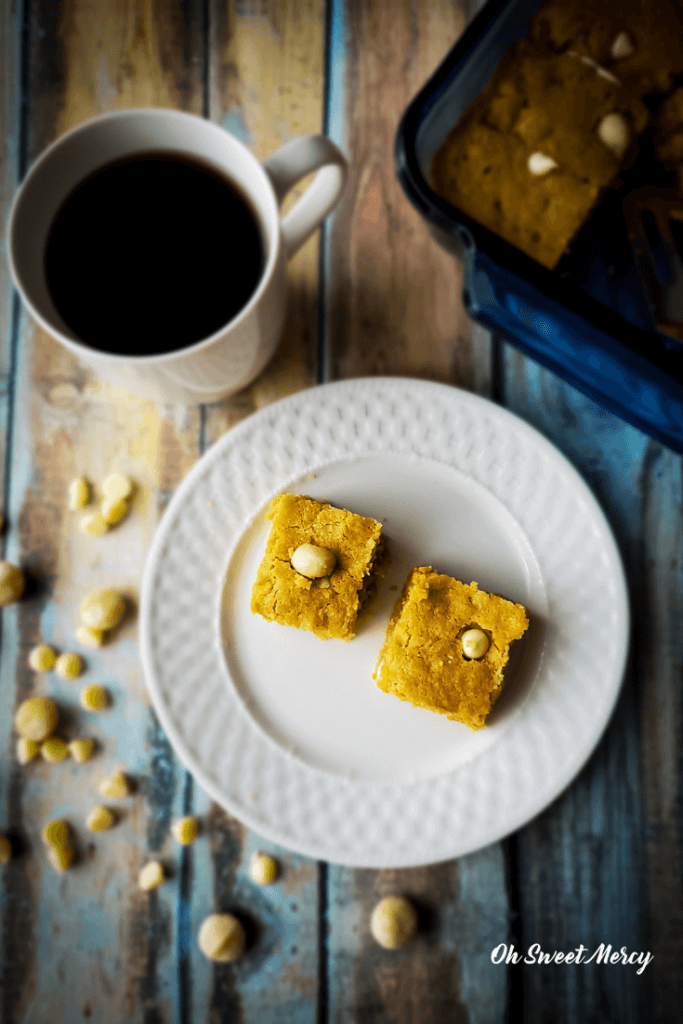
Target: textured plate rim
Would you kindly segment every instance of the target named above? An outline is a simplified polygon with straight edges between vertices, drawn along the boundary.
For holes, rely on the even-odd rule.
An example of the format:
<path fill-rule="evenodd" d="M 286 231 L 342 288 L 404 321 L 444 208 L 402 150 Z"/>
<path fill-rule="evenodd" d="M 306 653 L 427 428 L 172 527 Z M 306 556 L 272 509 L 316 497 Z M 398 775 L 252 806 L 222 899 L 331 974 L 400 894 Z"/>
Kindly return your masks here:
<path fill-rule="evenodd" d="M 621 689 L 629 646 L 630 617 L 627 586 L 622 560 L 605 514 L 584 479 L 564 455 L 542 434 L 510 411 L 480 396 L 446 384 L 404 377 L 364 377 L 318 385 L 277 401 L 254 413 L 228 431 L 200 458 L 180 484 L 163 515 L 148 552 L 141 587 L 139 625 L 141 658 L 146 682 L 155 711 L 178 756 L 209 796 L 251 829 L 265 838 L 310 857 L 352 867 L 406 867 L 434 863 L 468 854 L 504 838 L 528 823 L 561 794 L 589 759 L 608 725 Z M 426 403 L 430 392 L 436 400 L 453 404 L 454 413 L 458 403 L 480 410 L 525 438 L 554 465 L 585 505 L 593 523 L 599 526 L 603 551 L 614 584 L 615 596 L 613 613 L 616 623 L 615 650 L 605 698 L 598 716 L 593 716 L 578 748 L 536 791 L 536 798 L 529 801 L 499 828 L 465 839 L 452 841 L 448 849 L 441 849 L 434 855 L 368 855 L 360 851 L 343 852 L 322 842 L 310 842 L 296 836 L 286 835 L 229 798 L 208 776 L 201 764 L 195 758 L 167 710 L 163 693 L 153 670 L 151 633 L 153 585 L 169 531 L 200 477 L 260 421 L 265 422 L 278 410 L 285 414 L 320 398 L 322 391 L 348 393 L 350 398 L 379 389 L 406 388 L 422 393 Z M 409 783 L 396 787 L 374 784 L 357 787 L 376 791 L 412 788 Z M 283 749 L 282 754 L 294 763 L 295 759 Z M 444 459 L 446 466 L 455 464 Z"/>

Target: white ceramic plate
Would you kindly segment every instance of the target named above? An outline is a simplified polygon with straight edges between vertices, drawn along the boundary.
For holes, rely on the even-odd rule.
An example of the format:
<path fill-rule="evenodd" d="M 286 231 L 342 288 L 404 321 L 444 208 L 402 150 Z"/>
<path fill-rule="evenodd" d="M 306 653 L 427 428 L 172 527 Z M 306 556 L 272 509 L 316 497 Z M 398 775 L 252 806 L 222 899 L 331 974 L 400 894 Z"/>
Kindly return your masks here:
<path fill-rule="evenodd" d="M 178 754 L 209 795 L 256 832 L 294 850 L 321 859 L 354 866 L 395 867 L 429 863 L 469 853 L 509 834 L 544 809 L 573 778 L 597 744 L 617 700 L 628 644 L 628 604 L 623 570 L 608 524 L 581 477 L 549 442 L 514 415 L 486 400 L 448 386 L 407 379 L 371 378 L 319 386 L 263 409 L 222 437 L 196 465 L 171 500 L 150 550 L 141 595 L 141 646 L 146 678 L 158 716 Z M 426 564 L 527 606 L 531 627 L 513 647 L 505 688 L 484 730 L 476 732 L 380 692 L 371 678 L 390 614 L 410 567 Z M 322 641 L 311 634 L 269 623 L 249 611 L 251 588 L 270 527 L 263 514 L 270 498 L 281 491 L 299 492 L 383 521 L 392 559 L 370 621 L 351 642 Z"/>

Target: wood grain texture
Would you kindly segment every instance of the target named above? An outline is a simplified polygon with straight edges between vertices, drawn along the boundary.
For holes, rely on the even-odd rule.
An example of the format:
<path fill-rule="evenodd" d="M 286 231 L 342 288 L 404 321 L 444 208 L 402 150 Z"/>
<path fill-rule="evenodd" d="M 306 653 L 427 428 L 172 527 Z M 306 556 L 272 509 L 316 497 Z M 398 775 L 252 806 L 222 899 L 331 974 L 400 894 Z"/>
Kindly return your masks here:
<path fill-rule="evenodd" d="M 333 377 L 351 377 L 369 374 L 399 374 L 425 377 L 471 387 L 479 371 L 474 365 L 469 321 L 461 303 L 461 267 L 435 244 L 422 217 L 411 207 L 395 175 L 394 138 L 403 111 L 462 31 L 465 22 L 458 4 L 366 2 L 343 5 L 345 90 L 343 105 L 345 144 L 351 158 L 350 183 L 332 227 L 327 319 L 331 368 Z"/>
<path fill-rule="evenodd" d="M 627 572 L 633 627 L 632 647 L 623 690 L 613 718 L 594 755 L 570 789 L 516 838 L 520 894 L 520 946 L 539 941 L 546 950 L 575 948 L 581 943 L 593 952 L 602 943 L 656 954 L 653 963 L 639 976 L 635 968 L 591 962 L 573 971 L 552 965 L 522 967 L 517 989 L 526 1019 L 543 1020 L 561 1011 L 567 1021 L 672 1021 L 679 1015 L 681 942 L 681 849 L 679 789 L 681 747 L 680 668 L 682 605 L 680 558 L 681 494 L 680 460 L 505 344 L 502 367 L 504 403 L 546 434 L 570 459 L 589 482 L 615 532 Z"/>
<path fill-rule="evenodd" d="M 6 804 L 21 852 L 5 875 L 3 1020 L 12 1021 L 178 1020 L 181 989 L 177 983 L 175 940 L 177 892 L 174 883 L 150 897 L 137 890 L 137 871 L 151 855 L 161 856 L 172 868 L 176 856 L 167 830 L 184 776 L 150 710 L 138 660 L 134 615 L 109 647 L 87 654 L 86 682 L 105 682 L 113 697 L 113 708 L 97 718 L 78 708 L 78 686 L 50 676 L 37 679 L 26 666 L 27 650 L 41 638 L 63 649 L 75 649 L 76 608 L 84 591 L 104 583 L 122 588 L 136 602 L 144 556 L 166 498 L 199 454 L 200 413 L 163 410 L 103 383 L 21 315 L 15 385 L 10 501 L 18 527 L 17 551 L 33 580 L 28 599 L 14 609 L 3 650 L 4 691 L 17 700 L 34 693 L 50 693 L 59 701 L 66 738 L 85 732 L 98 740 L 98 759 L 84 766 L 33 764 L 21 769 L 14 759 L 11 713 L 3 718 L 3 756 L 10 766 Z M 60 5 L 28 4 L 25 28 L 27 127 L 24 153 L 29 162 L 57 135 L 95 113 L 125 105 L 201 106 L 201 76 L 191 48 L 197 49 L 200 10 L 186 9 L 186 23 L 173 11 L 166 17 L 145 4 L 72 3 Z M 77 518 L 66 510 L 66 487 L 72 476 L 84 474 L 96 484 L 114 467 L 130 474 L 139 485 L 131 516 L 106 538 L 87 537 L 78 531 Z M 116 766 L 124 766 L 136 778 L 136 796 L 120 805 L 118 826 L 109 834 L 92 837 L 83 826 L 86 814 L 98 799 L 94 784 Z M 47 866 L 39 828 L 54 815 L 65 815 L 74 824 L 78 853 L 76 867 L 61 879 Z"/>
<path fill-rule="evenodd" d="M 291 0 L 285 3 L 274 0 L 231 0 L 226 4 L 214 2 L 210 5 L 209 117 L 237 136 L 261 160 L 295 137 L 322 131 L 325 34 L 325 10 L 323 0 Z M 316 232 L 288 263 L 289 297 L 283 333 L 274 358 L 252 385 L 232 398 L 206 408 L 206 443 L 210 443 L 248 414 L 273 401 L 316 383 L 317 375 L 319 259 L 320 233 Z M 292 190 L 282 207 L 285 212 L 310 182 L 306 179 Z"/>
<path fill-rule="evenodd" d="M 330 373 L 342 377 L 370 374 L 413 375 L 453 382 L 488 395 L 490 387 L 490 340 L 485 332 L 472 330 L 461 303 L 461 267 L 435 244 L 420 216 L 410 206 L 395 176 L 393 151 L 395 130 L 405 107 L 455 41 L 465 23 L 456 5 L 345 4 L 337 16 L 341 24 L 333 25 L 331 64 L 344 66 L 343 95 L 330 98 L 341 124 L 331 124 L 332 135 L 345 144 L 352 161 L 349 187 L 331 227 L 326 257 L 328 305 L 326 327 Z M 476 855 L 429 868 L 382 872 L 354 871 L 330 865 L 328 879 L 329 1020 L 337 1024 L 368 1022 L 500 1022 L 505 1018 L 506 970 L 490 963 L 491 949 L 508 938 L 508 910 L 504 850 L 499 843 Z M 369 917 L 377 900 L 394 891 L 410 896 L 419 909 L 422 924 L 418 939 L 397 953 L 383 951 L 369 935 Z"/>

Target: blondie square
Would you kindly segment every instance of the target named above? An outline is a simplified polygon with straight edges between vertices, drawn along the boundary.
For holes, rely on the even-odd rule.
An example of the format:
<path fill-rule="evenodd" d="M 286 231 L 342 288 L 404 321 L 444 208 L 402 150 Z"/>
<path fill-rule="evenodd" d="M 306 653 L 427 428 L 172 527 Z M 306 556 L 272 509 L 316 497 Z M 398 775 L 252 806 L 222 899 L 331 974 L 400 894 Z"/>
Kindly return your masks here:
<path fill-rule="evenodd" d="M 554 54 L 540 51 L 524 39 L 509 51 L 485 89 L 460 119 L 435 155 L 431 171 L 434 190 L 452 204 L 548 268 L 553 269 L 606 188 L 616 176 L 623 162 L 623 150 L 616 151 L 603 141 L 598 130 L 607 115 L 619 117 L 632 141 L 646 128 L 649 117 L 645 106 L 616 81 L 602 76 L 575 53 Z M 534 161 L 545 160 L 546 170 L 534 169 Z"/>
<path fill-rule="evenodd" d="M 428 566 L 413 569 L 393 612 L 374 676 L 380 689 L 416 706 L 440 713 L 475 730 L 484 726 L 488 714 L 502 687 L 504 670 L 509 658 L 509 644 L 523 635 L 528 626 L 527 613 L 523 606 L 479 590 L 477 583 L 465 584 L 451 577 L 436 573 Z M 463 651 L 462 636 L 471 629 L 476 629 L 488 636 L 489 646 L 482 658 L 468 660 Z"/>
<path fill-rule="evenodd" d="M 251 611 L 270 621 L 310 631 L 322 639 L 334 638 L 349 640 L 353 638 L 359 612 L 370 596 L 383 547 L 381 522 L 300 495 L 282 494 L 273 499 L 266 514 L 273 522 L 265 552 L 252 590 Z M 290 561 L 297 548 L 309 544 L 331 551 L 335 557 L 335 567 L 329 575 L 320 579 L 310 579 L 294 569 Z"/>
<path fill-rule="evenodd" d="M 587 0 L 548 0 L 530 21 L 528 38 L 541 48 L 547 48 L 555 53 L 574 52 L 591 59 L 614 75 L 633 95 L 642 97 L 654 92 L 668 92 L 676 75 L 683 71 L 683 28 L 680 11 L 674 0 L 625 0 L 597 5 Z"/>

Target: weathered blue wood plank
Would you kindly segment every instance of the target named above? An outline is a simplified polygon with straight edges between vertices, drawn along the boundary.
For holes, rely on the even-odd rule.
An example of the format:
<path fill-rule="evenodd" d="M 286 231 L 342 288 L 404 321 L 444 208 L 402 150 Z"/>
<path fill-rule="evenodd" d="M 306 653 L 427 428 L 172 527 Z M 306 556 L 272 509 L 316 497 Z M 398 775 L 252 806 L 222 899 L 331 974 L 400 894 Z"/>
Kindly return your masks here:
<path fill-rule="evenodd" d="M 437 247 L 395 180 L 393 161 L 394 133 L 404 108 L 461 33 L 465 20 L 459 8 L 345 3 L 332 4 L 330 65 L 333 70 L 328 118 L 330 134 L 351 154 L 352 168 L 349 190 L 330 226 L 325 259 L 327 305 L 325 370 L 328 375 L 415 374 L 448 381 L 490 395 L 490 339 L 470 325 L 462 306 L 459 267 Z M 329 917 L 327 995 L 330 1021 L 339 1024 L 364 1021 L 472 1022 L 498 1024 L 506 1018 L 506 971 L 491 963 L 491 949 L 508 938 L 509 911 L 504 844 L 495 844 L 484 851 L 446 864 L 400 871 L 354 871 L 333 865 L 328 868 L 327 899 Z M 382 951 L 369 934 L 369 918 L 376 901 L 392 891 L 411 896 L 420 910 L 421 932 L 415 941 L 399 952 Z"/>
<path fill-rule="evenodd" d="M 581 943 L 592 953 L 603 943 L 633 951 L 655 953 L 656 960 L 639 976 L 635 966 L 586 964 L 572 966 L 518 965 L 522 978 L 517 982 L 525 1019 L 542 1021 L 560 1011 L 566 1021 L 675 1020 L 680 1002 L 681 980 L 673 965 L 681 959 L 683 936 L 681 925 L 680 749 L 681 735 L 680 677 L 683 610 L 680 567 L 681 523 L 680 460 L 504 344 L 502 393 L 505 404 L 540 429 L 566 454 L 591 485 L 615 531 L 627 571 L 633 614 L 633 642 L 623 692 L 603 740 L 576 782 L 548 810 L 516 837 L 521 919 L 517 933 L 522 950 L 538 941 L 546 951 L 576 949 Z M 666 809 L 659 797 L 667 792 Z"/>

